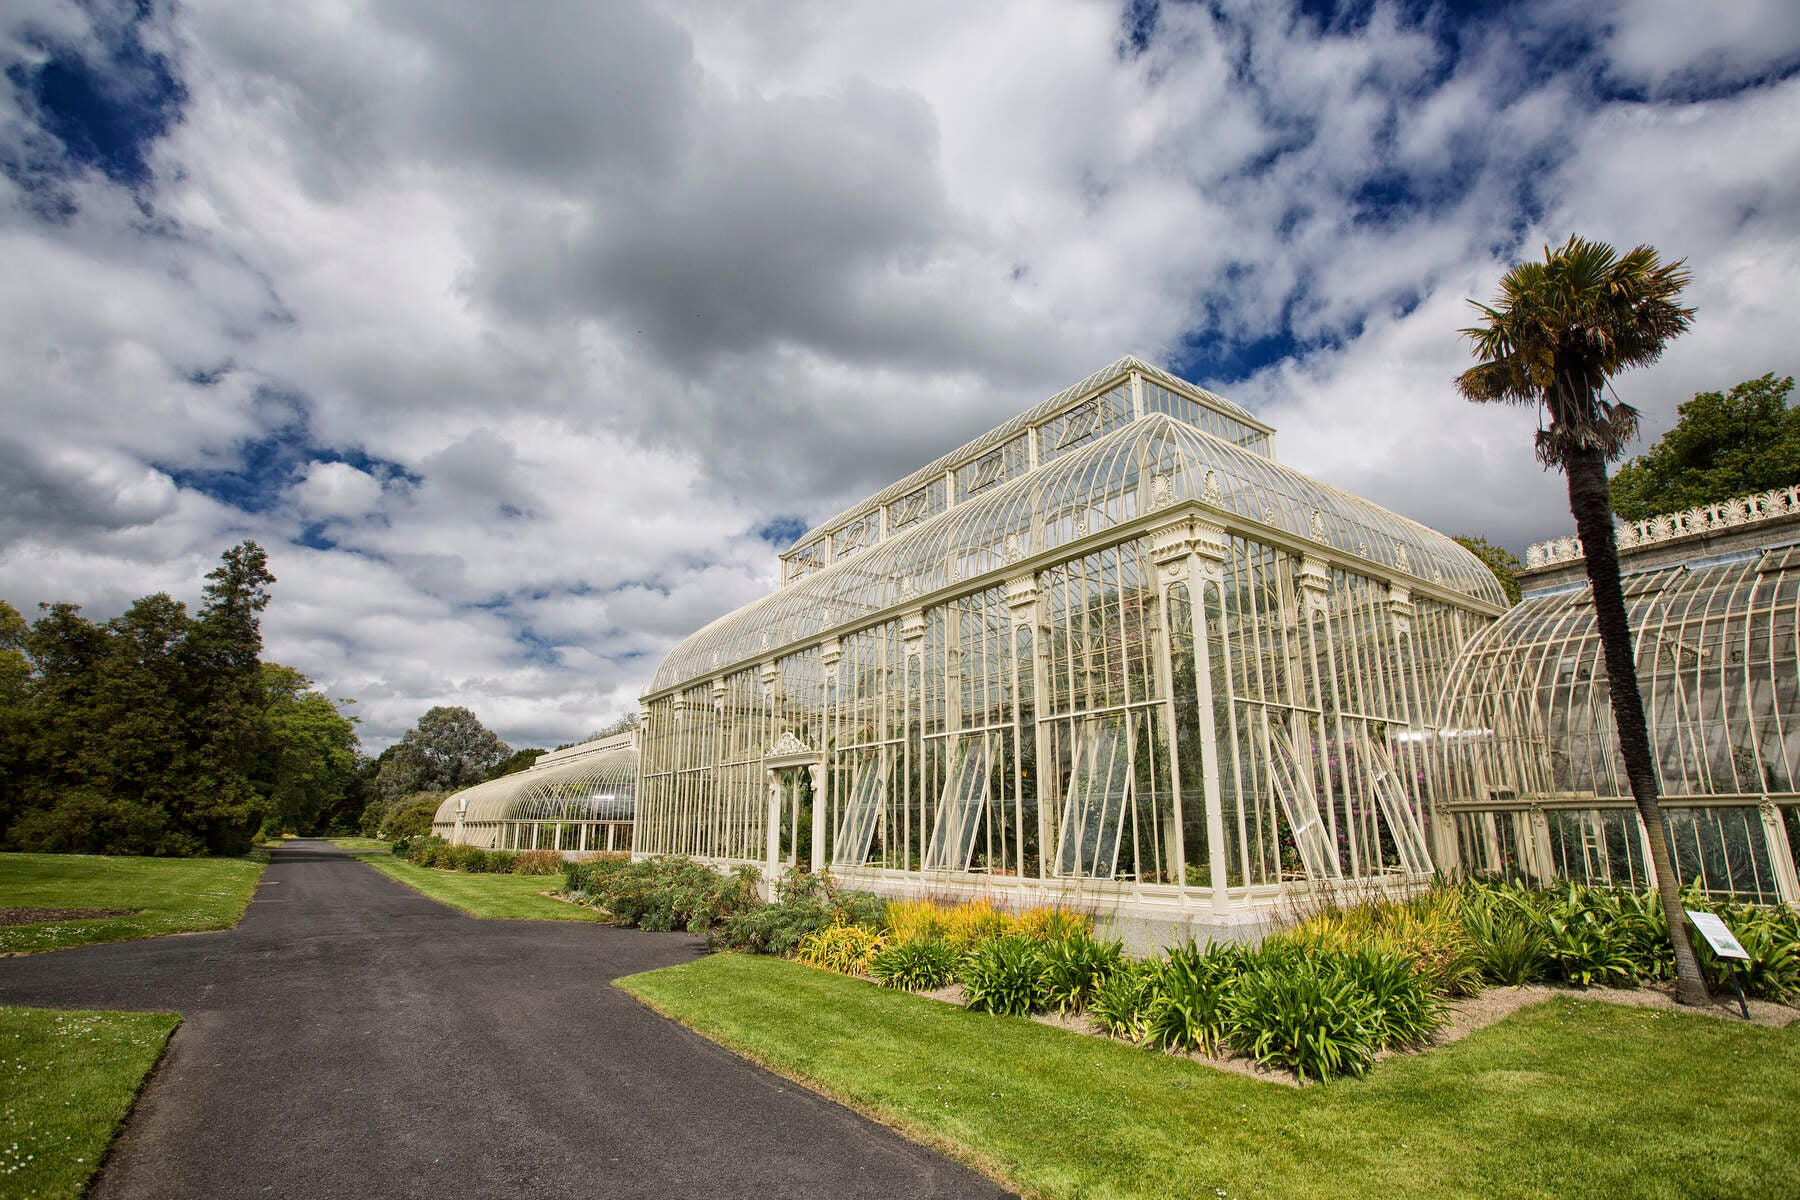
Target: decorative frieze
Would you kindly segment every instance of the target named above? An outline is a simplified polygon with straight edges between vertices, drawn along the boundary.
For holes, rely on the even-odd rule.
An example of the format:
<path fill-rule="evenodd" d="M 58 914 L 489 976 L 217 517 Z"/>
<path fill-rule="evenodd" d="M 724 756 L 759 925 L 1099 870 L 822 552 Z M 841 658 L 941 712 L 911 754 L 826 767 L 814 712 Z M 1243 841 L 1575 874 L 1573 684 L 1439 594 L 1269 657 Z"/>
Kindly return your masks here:
<path fill-rule="evenodd" d="M 1006 597 L 1006 604 L 1016 620 L 1030 620 L 1040 594 L 1036 574 L 1026 574 L 1009 578 L 1005 583 Z"/>
<path fill-rule="evenodd" d="M 1326 610 L 1329 591 L 1329 566 L 1326 561 L 1309 553 L 1301 558 L 1296 577 L 1296 584 L 1304 607 L 1309 616 Z"/>
<path fill-rule="evenodd" d="M 1674 513 L 1660 514 L 1640 521 L 1624 522 L 1614 527 L 1618 549 L 1625 550 L 1666 542 L 1684 537 L 1729 529 L 1800 514 L 1800 485 L 1727 500 Z M 1576 536 L 1566 536 L 1531 545 L 1527 550 L 1525 566 L 1532 568 L 1579 560 L 1586 556 L 1580 541 Z"/>

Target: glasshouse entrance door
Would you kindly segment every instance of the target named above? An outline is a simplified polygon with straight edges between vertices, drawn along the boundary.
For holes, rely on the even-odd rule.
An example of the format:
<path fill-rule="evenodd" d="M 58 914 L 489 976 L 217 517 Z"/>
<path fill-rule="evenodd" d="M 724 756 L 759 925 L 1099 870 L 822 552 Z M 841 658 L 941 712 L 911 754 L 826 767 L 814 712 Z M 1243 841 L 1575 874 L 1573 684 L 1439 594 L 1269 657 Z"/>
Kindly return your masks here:
<path fill-rule="evenodd" d="M 770 889 L 786 870 L 799 868 L 817 872 L 824 868 L 824 756 L 788 733 L 763 755 L 768 784 L 767 851 L 765 866 L 765 888 Z"/>

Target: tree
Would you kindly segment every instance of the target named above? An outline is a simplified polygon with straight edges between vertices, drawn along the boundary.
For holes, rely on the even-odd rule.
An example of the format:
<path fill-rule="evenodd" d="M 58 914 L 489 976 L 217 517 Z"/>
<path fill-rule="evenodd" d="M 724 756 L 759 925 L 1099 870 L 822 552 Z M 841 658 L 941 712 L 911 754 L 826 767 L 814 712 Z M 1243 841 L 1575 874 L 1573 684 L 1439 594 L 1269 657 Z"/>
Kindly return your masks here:
<path fill-rule="evenodd" d="M 228 550 L 207 580 L 205 605 L 197 616 L 164 592 L 143 597 L 113 621 L 96 625 L 71 604 L 46 604 L 29 628 L 12 606 L 0 604 L 0 825 L 13 845 L 114 853 L 184 854 L 245 851 L 263 818 L 267 791 L 253 779 L 272 736 L 262 672 L 259 614 L 269 601 L 267 555 L 252 541 Z"/>
<path fill-rule="evenodd" d="M 264 817 L 264 801 L 251 780 L 266 741 L 259 616 L 270 600 L 267 586 L 277 581 L 268 569 L 266 553 L 253 541 L 245 541 L 222 554 L 220 566 L 206 576 L 205 602 L 189 638 L 186 676 L 189 735 L 184 794 L 173 802 L 170 811 L 178 823 L 193 829 L 214 853 L 246 853 Z"/>
<path fill-rule="evenodd" d="M 536 759 L 548 752 L 542 748 L 526 748 L 514 752 L 508 757 L 489 770 L 485 779 L 492 780 L 528 769 L 535 763 Z"/>
<path fill-rule="evenodd" d="M 1505 548 L 1493 545 L 1481 536 L 1458 536 L 1453 539 L 1483 562 L 1495 576 L 1506 595 L 1509 605 L 1518 603 L 1522 595 L 1522 588 L 1516 574 L 1524 566 L 1517 557 Z"/>
<path fill-rule="evenodd" d="M 1788 400 L 1795 383 L 1792 376 L 1779 379 L 1772 373 L 1736 384 L 1728 393 L 1701 392 L 1679 408 L 1678 424 L 1644 454 L 1620 467 L 1611 482 L 1613 510 L 1626 520 L 1640 520 L 1750 494 L 1800 484 L 1800 409 L 1790 408 Z"/>
<path fill-rule="evenodd" d="M 377 780 L 378 789 L 383 799 L 392 801 L 420 791 L 453 791 L 483 781 L 490 770 L 510 755 L 512 749 L 484 726 L 469 708 L 457 706 L 437 706 L 428 711 L 383 757 Z"/>
<path fill-rule="evenodd" d="M 360 757 L 355 718 L 344 715 L 304 674 L 279 664 L 265 663 L 261 667 L 265 699 L 266 738 L 256 777 L 257 788 L 265 795 L 270 820 L 281 830 L 311 832 L 326 814 L 337 812 L 355 781 Z"/>
<path fill-rule="evenodd" d="M 1462 330 L 1478 363 L 1457 378 L 1458 391 L 1470 401 L 1520 404 L 1541 413 L 1535 451 L 1542 462 L 1565 473 L 1571 510 L 1582 545 L 1608 677 L 1615 723 L 1631 789 L 1643 823 L 1676 958 L 1678 1002 L 1705 1003 L 1709 995 L 1690 942 L 1660 807 L 1658 784 L 1636 672 L 1632 637 L 1621 587 L 1606 466 L 1634 438 L 1639 420 L 1633 407 L 1605 396 L 1614 375 L 1658 360 L 1668 342 L 1690 327 L 1694 310 L 1678 303 L 1689 276 L 1681 260 L 1664 265 L 1653 248 L 1641 245 L 1621 256 L 1611 246 L 1571 236 L 1559 250 L 1544 249 L 1544 261 L 1519 263 L 1505 274 L 1494 306 L 1471 302 L 1484 318 L 1478 326 Z"/>

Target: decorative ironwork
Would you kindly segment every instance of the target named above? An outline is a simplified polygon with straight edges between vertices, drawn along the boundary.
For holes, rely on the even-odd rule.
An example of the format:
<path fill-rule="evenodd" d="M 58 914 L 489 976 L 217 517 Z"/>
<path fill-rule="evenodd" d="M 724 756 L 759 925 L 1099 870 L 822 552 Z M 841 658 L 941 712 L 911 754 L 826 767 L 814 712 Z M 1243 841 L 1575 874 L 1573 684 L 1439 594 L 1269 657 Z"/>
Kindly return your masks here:
<path fill-rule="evenodd" d="M 1661 514 L 1640 521 L 1620 523 L 1616 528 L 1617 545 L 1622 550 L 1657 544 L 1685 537 L 1755 524 L 1800 513 L 1800 485 L 1735 498 L 1678 512 Z M 1581 560 L 1586 555 L 1577 536 L 1565 536 L 1530 545 L 1527 550 L 1525 566 L 1531 568 Z"/>

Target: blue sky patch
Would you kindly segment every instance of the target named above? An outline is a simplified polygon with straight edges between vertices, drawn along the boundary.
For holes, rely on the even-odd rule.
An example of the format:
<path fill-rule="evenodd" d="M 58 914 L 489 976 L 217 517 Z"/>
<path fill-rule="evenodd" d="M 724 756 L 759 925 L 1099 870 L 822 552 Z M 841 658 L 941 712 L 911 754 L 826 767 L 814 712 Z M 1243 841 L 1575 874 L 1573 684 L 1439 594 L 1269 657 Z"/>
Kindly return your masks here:
<path fill-rule="evenodd" d="M 187 93 L 167 56 L 145 47 L 142 27 L 154 17 L 154 6 L 140 3 L 123 22 L 108 22 L 104 13 L 93 13 L 98 41 L 79 48 L 39 42 L 48 55 L 35 64 L 15 63 L 5 71 L 10 84 L 26 102 L 21 107 L 34 114 L 41 130 L 61 144 L 62 157 L 34 156 L 29 164 L 8 161 L 8 174 L 28 190 L 52 185 L 57 177 L 82 168 L 97 169 L 113 182 L 136 188 L 149 180 L 148 157 L 151 145 L 179 121 Z"/>

